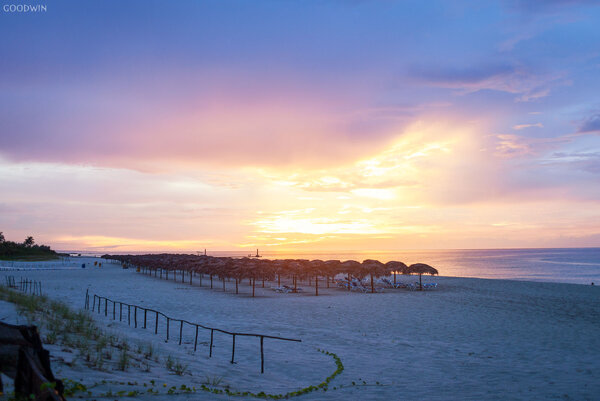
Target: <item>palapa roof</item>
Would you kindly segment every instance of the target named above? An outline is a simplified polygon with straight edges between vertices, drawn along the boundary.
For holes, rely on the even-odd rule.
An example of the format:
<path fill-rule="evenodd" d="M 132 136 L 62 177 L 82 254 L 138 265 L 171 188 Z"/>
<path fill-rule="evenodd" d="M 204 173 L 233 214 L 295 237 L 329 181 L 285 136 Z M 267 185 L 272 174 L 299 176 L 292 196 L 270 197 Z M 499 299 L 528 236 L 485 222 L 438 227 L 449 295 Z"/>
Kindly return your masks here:
<path fill-rule="evenodd" d="M 415 263 L 417 264 L 412 264 L 406 269 L 406 273 L 409 274 L 429 274 L 434 275 L 439 274 L 437 270 L 431 266 L 423 263 Z"/>

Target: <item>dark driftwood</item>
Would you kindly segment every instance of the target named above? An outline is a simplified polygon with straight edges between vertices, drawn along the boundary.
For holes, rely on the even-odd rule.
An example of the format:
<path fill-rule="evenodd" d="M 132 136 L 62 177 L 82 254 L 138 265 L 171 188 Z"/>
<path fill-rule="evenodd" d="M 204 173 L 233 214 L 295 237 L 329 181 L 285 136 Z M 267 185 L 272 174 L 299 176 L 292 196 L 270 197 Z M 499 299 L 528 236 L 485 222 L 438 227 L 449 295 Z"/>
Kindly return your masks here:
<path fill-rule="evenodd" d="M 12 325 L 0 322 L 0 371 L 14 380 L 15 392 L 18 396 L 28 397 L 33 393 L 35 400 L 48 401 L 65 401 L 63 394 L 64 388 L 62 382 L 54 377 L 50 367 L 49 352 L 44 350 L 36 326 Z M 44 383 L 56 383 L 54 389 Z M 4 390 L 0 386 L 0 391 Z"/>

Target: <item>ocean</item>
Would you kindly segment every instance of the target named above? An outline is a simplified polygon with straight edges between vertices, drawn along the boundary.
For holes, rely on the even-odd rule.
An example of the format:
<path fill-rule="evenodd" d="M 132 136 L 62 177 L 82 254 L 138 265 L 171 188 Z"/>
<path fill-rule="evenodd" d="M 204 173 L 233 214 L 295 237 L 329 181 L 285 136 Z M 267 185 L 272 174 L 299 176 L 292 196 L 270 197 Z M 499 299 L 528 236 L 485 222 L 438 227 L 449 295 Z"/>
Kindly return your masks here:
<path fill-rule="evenodd" d="M 467 277 L 567 283 L 600 285 L 600 248 L 548 248 L 544 249 L 500 249 L 478 250 L 414 250 L 392 251 L 363 251 L 359 252 L 347 251 L 334 252 L 330 251 L 314 252 L 259 252 L 266 259 L 281 259 L 285 258 L 354 260 L 375 259 L 386 262 L 394 259 L 409 264 L 420 262 L 426 263 L 436 268 L 442 276 Z M 208 251 L 208 255 L 238 257 L 247 256 L 250 252 L 238 251 Z M 90 252 L 81 252 L 82 255 L 91 256 Z M 130 252 L 134 253 L 148 253 L 146 252 Z"/>

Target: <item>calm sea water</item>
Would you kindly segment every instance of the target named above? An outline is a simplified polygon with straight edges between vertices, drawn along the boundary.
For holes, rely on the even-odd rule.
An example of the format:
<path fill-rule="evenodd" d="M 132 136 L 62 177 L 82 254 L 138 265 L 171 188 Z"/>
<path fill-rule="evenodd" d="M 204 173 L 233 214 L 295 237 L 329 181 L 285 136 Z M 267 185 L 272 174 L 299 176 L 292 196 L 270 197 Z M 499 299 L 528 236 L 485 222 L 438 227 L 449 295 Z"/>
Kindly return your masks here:
<path fill-rule="evenodd" d="M 356 260 L 361 261 L 368 258 L 383 261 L 397 260 L 409 264 L 420 262 L 429 264 L 437 268 L 442 276 L 474 277 L 483 278 L 587 284 L 594 283 L 600 286 L 600 248 L 567 248 L 563 249 L 503 249 L 481 250 L 416 250 L 412 251 L 332 252 L 299 252 L 295 253 L 273 252 L 260 252 L 264 259 L 283 259 L 283 258 Z M 238 257 L 247 256 L 249 252 L 207 252 L 212 256 L 227 256 Z M 83 256 L 91 253 L 82 252 Z"/>

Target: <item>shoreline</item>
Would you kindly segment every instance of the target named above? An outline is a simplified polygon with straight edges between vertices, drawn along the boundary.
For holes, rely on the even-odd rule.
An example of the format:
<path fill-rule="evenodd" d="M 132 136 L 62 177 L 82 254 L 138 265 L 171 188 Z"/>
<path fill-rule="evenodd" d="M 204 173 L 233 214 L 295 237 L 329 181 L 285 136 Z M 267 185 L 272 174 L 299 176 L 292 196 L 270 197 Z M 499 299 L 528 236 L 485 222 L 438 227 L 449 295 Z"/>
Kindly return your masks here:
<path fill-rule="evenodd" d="M 467 279 L 480 280 L 503 281 L 526 283 L 555 284 L 563 284 L 583 286 L 593 286 L 593 287 L 600 286 L 600 282 L 593 281 L 594 285 L 591 285 L 591 282 L 587 283 L 566 282 L 562 281 L 542 280 L 531 280 L 515 278 L 495 278 L 485 277 L 463 276 L 452 276 L 438 275 L 433 278 L 427 276 L 427 281 L 434 281 L 438 279 L 444 280 L 445 279 Z M 69 270 L 77 270 L 82 269 L 79 264 L 76 266 L 38 267 L 26 267 L 4 266 L 0 260 L 0 272 L 19 271 L 46 271 Z M 398 275 L 398 281 L 405 279 L 411 275 Z M 81 259 L 92 259 L 92 257 L 86 257 L 82 256 Z M 25 263 L 40 263 L 38 262 L 22 262 Z"/>
<path fill-rule="evenodd" d="M 279 253 L 272 255 L 266 252 L 261 259 L 277 260 L 288 259 L 354 260 L 375 259 L 384 263 L 393 260 L 401 261 L 408 265 L 414 263 L 426 263 L 437 269 L 441 275 L 455 277 L 465 277 L 499 279 L 511 279 L 521 281 L 573 283 L 586 285 L 592 282 L 600 283 L 600 248 L 564 248 L 516 249 L 496 250 L 459 250 L 443 251 L 439 250 L 425 251 L 387 251 L 381 253 L 362 251 L 314 252 L 291 254 Z M 233 252 L 208 252 L 209 256 L 241 258 L 246 255 Z"/>

